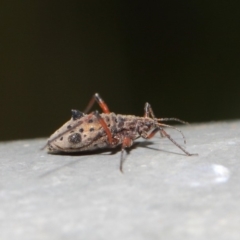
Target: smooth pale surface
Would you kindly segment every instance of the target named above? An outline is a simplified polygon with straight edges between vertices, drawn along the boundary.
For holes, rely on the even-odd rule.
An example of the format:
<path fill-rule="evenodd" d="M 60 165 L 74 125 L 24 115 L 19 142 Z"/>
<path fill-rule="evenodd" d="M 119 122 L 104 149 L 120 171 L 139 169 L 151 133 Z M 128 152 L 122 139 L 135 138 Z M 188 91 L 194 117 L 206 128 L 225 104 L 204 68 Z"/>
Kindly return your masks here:
<path fill-rule="evenodd" d="M 22 239 L 26 240 L 41 239 L 53 240 L 70 239 L 112 239 L 116 240 L 167 239 L 240 239 L 240 122 L 234 121 L 185 126 L 178 127 L 184 132 L 187 139 L 186 149 L 192 153 L 196 153 L 200 155 L 189 157 L 185 155 L 167 139 L 157 136 L 149 141 L 142 141 L 131 150 L 124 165 L 124 175 L 119 172 L 120 151 L 112 155 L 107 152 L 82 155 L 51 155 L 40 148 L 46 143 L 46 139 L 15 141 L 0 144 L 0 240 Z M 181 144 L 182 140 L 178 132 L 171 130 L 170 135 Z"/>

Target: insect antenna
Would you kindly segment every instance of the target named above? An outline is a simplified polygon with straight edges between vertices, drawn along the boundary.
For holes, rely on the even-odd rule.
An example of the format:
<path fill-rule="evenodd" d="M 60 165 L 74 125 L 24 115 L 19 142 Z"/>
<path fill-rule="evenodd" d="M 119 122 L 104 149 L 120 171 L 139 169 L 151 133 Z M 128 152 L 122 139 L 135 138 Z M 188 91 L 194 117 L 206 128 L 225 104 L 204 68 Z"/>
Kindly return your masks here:
<path fill-rule="evenodd" d="M 185 124 L 189 124 L 189 123 L 180 119 L 176 118 L 157 118 L 155 119 L 159 122 L 166 121 L 174 121 L 179 122 Z"/>
<path fill-rule="evenodd" d="M 186 139 L 184 135 L 180 129 L 179 131 L 179 129 L 174 127 L 170 125 L 159 123 L 157 123 L 158 126 L 163 127 L 167 127 L 173 129 L 177 131 L 181 134 L 184 141 L 184 144 L 186 144 Z M 165 136 L 165 131 L 163 132 L 164 134 Z M 161 127 L 160 130 L 162 129 Z"/>

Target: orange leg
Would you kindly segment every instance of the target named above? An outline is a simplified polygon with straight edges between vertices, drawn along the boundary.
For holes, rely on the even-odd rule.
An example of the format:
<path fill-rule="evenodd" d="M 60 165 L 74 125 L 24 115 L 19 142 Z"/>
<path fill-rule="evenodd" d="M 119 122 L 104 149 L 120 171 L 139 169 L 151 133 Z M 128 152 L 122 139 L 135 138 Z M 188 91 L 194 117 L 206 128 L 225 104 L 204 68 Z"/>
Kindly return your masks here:
<path fill-rule="evenodd" d="M 84 112 L 84 113 L 88 113 L 92 107 L 95 102 L 96 101 L 99 105 L 104 113 L 110 113 L 110 112 L 107 105 L 103 100 L 98 93 L 95 93 L 94 95 L 87 106 Z"/>
<path fill-rule="evenodd" d="M 85 113 L 89 112 L 89 111 L 92 107 L 95 102 L 96 101 L 99 105 L 104 113 L 110 113 L 110 112 L 107 105 L 106 104 L 103 100 L 98 93 L 95 93 L 94 95 L 87 106 L 84 112 Z M 109 144 L 111 145 L 113 144 L 113 140 L 112 135 L 104 120 L 100 115 L 98 111 L 93 112 L 94 116 L 95 115 L 99 122 L 102 126 L 106 133 L 108 137 Z"/>
<path fill-rule="evenodd" d="M 108 137 L 109 144 L 111 145 L 113 144 L 113 140 L 112 135 L 108 127 L 107 126 L 107 125 L 104 120 L 100 115 L 98 111 L 95 111 L 93 114 L 95 115 L 99 122 L 102 126 L 106 133 Z"/>

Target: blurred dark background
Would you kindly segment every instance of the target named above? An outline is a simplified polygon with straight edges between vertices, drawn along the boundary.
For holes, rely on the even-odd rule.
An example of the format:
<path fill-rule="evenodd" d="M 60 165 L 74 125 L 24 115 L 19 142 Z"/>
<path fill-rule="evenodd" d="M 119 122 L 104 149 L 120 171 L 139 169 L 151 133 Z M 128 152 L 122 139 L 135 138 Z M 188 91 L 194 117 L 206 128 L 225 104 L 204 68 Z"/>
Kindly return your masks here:
<path fill-rule="evenodd" d="M 99 92 L 108 105 L 111 111 L 124 114 L 142 115 L 145 101 L 150 102 L 157 117 L 177 117 L 192 122 L 226 120 L 240 118 L 239 104 L 240 72 L 240 1 L 232 1 L 144 1 L 48 1 L 44 0 L 12 1 L 3 0 L 0 5 L 1 20 L 0 61 L 0 99 L 1 107 L 0 130 L 0 140 L 7 140 L 48 136 L 70 118 L 70 109 L 83 110 L 94 93 Z"/>

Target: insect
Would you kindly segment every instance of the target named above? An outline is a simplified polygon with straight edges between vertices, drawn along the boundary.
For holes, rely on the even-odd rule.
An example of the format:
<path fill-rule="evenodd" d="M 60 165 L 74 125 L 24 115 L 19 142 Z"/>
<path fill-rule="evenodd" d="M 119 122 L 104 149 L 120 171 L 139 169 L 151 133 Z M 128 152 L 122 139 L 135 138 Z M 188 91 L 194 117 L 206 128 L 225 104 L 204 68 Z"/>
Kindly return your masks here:
<path fill-rule="evenodd" d="M 97 92 L 92 98 L 87 107 L 84 113 L 77 110 L 72 110 L 72 118 L 50 136 L 45 147 L 47 147 L 49 152 L 74 152 L 89 151 L 106 148 L 114 148 L 121 145 L 121 150 L 120 171 L 123 172 L 124 150 L 132 146 L 134 140 L 140 137 L 147 139 L 151 139 L 158 131 L 162 137 L 166 137 L 179 148 L 188 156 L 195 155 L 188 152 L 171 137 L 164 129 L 166 127 L 175 129 L 181 134 L 184 140 L 184 143 L 186 143 L 183 133 L 178 129 L 172 126 L 160 123 L 164 121 L 175 121 L 183 123 L 187 123 L 177 118 L 156 118 L 150 104 L 146 102 L 144 109 L 144 116 L 140 117 L 132 115 L 126 115 L 116 114 L 110 111 L 107 105 L 103 100 Z M 97 111 L 87 114 L 95 102 L 98 103 L 103 112 L 101 114 Z"/>

